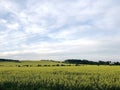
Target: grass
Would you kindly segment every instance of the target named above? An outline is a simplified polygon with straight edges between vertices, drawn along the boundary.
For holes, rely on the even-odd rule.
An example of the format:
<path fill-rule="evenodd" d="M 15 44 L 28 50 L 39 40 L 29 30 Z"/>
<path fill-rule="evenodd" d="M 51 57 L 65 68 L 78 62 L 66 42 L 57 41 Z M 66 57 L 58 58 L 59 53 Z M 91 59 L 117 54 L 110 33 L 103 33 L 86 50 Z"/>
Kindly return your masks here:
<path fill-rule="evenodd" d="M 43 66 L 46 65 L 55 65 L 60 64 L 58 65 L 64 64 L 65 65 L 67 64 L 57 61 L 47 61 L 43 60 L 39 61 L 29 61 L 25 60 L 27 61 L 15 62 L 0 62 L 0 66 L 3 67 L 9 67 L 22 66 L 26 66 L 26 65 L 30 66 L 35 67 L 39 65 Z"/>
<path fill-rule="evenodd" d="M 101 66 L 91 65 L 87 65 L 73 66 L 75 65 L 69 66 L 54 66 L 53 68 L 52 64 L 62 64 L 58 62 L 50 62 L 46 61 L 32 62 L 25 61 L 25 62 L 20 63 L 23 65 L 29 64 L 27 65 L 31 65 L 34 67 L 16 67 L 16 63 L 11 64 L 7 63 L 9 64 L 6 66 L 1 66 L 0 69 L 0 90 L 120 90 L 120 66 Z M 42 67 L 36 67 L 36 66 L 38 63 L 42 65 L 48 64 L 52 65 L 49 67 L 44 66 Z M 13 65 L 13 67 L 8 66 L 10 65 Z M 2 64 L 1 62 L 0 64 Z"/>

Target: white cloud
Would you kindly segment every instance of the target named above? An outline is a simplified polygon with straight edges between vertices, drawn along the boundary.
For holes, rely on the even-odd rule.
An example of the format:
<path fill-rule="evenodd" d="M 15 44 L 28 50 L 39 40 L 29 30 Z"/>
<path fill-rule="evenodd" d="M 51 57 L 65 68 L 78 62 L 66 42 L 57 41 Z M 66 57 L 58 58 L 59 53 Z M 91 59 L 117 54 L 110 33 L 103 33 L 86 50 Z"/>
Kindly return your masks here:
<path fill-rule="evenodd" d="M 116 30 L 120 29 L 119 23 L 120 23 L 119 15 L 120 15 L 119 11 L 120 7 L 120 6 L 116 6 L 109 8 L 106 12 L 102 17 L 102 18 L 95 22 L 97 26 L 98 27 L 105 30 L 114 30 L 115 29 Z"/>
<path fill-rule="evenodd" d="M 28 0 L 26 1 L 22 0 L 18 2 L 15 0 L 4 0 L 0 1 L 0 44 L 0 53 L 1 57 L 5 56 L 6 57 L 20 58 L 24 59 L 24 57 L 28 59 L 31 54 L 31 59 L 33 53 L 33 58 L 38 57 L 36 58 L 44 58 L 48 57 L 52 58 L 70 58 L 68 57 L 74 58 L 87 57 L 85 58 L 96 57 L 101 58 L 115 56 L 119 55 L 120 51 L 116 49 L 119 48 L 120 42 L 119 38 L 120 34 L 120 27 L 119 25 L 120 21 L 119 17 L 120 15 L 119 11 L 120 7 L 119 6 L 118 1 L 109 0 L 103 1 L 105 0 L 57 0 L 59 1 L 51 0 L 52 1 L 46 0 L 33 0 L 35 1 Z M 116 53 L 111 53 L 115 51 Z M 38 55 L 43 55 L 43 57 L 42 56 Z"/>
<path fill-rule="evenodd" d="M 32 25 L 25 28 L 25 32 L 27 33 L 38 34 L 45 34 L 46 30 L 43 28 L 35 24 L 32 24 Z"/>
<path fill-rule="evenodd" d="M 18 30 L 19 28 L 19 24 L 17 23 L 13 23 L 15 24 L 7 24 L 8 29 L 13 30 Z"/>

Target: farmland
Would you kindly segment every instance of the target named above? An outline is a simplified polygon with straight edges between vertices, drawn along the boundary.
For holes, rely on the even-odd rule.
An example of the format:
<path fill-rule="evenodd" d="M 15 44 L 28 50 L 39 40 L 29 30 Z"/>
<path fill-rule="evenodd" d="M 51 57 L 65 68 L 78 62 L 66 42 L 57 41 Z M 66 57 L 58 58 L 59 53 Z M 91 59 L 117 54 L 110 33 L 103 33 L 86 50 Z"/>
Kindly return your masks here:
<path fill-rule="evenodd" d="M 120 90 L 120 66 L 116 66 L 100 65 L 101 66 L 93 65 L 83 65 L 75 66 L 74 64 L 68 65 L 61 62 L 45 61 L 24 61 L 22 62 L 0 62 L 0 90 Z"/>

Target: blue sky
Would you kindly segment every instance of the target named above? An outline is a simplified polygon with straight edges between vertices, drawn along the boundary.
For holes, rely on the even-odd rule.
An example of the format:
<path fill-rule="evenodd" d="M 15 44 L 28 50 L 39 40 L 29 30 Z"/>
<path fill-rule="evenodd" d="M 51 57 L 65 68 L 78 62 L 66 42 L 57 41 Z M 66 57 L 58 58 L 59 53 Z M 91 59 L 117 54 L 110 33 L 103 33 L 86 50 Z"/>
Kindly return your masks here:
<path fill-rule="evenodd" d="M 120 0 L 0 0 L 0 57 L 2 58 L 25 59 L 35 59 L 33 60 L 42 59 L 49 59 L 62 60 L 70 58 L 97 60 L 104 60 L 119 61 L 120 59 L 120 4 Z"/>

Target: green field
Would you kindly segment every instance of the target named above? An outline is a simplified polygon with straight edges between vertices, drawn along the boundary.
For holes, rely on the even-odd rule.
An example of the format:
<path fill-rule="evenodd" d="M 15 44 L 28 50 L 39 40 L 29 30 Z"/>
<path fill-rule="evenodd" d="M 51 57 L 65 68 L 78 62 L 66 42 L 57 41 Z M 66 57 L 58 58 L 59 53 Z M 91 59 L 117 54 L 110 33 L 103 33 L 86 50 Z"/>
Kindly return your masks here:
<path fill-rule="evenodd" d="M 88 65 L 81 65 L 77 66 L 73 65 L 69 65 L 65 64 L 65 66 L 61 66 L 65 63 L 60 62 L 46 61 L 24 61 L 19 63 L 11 62 L 0 62 L 0 90 L 120 90 L 120 66 L 106 66 Z M 19 64 L 20 66 L 20 67 L 18 66 Z M 38 66 L 39 65 L 41 66 Z"/>
<path fill-rule="evenodd" d="M 23 67 L 27 66 L 31 67 L 29 66 L 34 67 L 35 67 L 39 65 L 43 66 L 46 65 L 46 66 L 49 65 L 47 66 L 51 65 L 49 66 L 60 64 L 58 65 L 64 64 L 66 64 L 58 61 L 51 61 L 47 60 L 49 61 L 45 60 L 40 60 L 42 61 L 28 61 L 14 62 L 0 62 L 0 66 L 5 67 L 13 67 L 18 66 Z"/>

